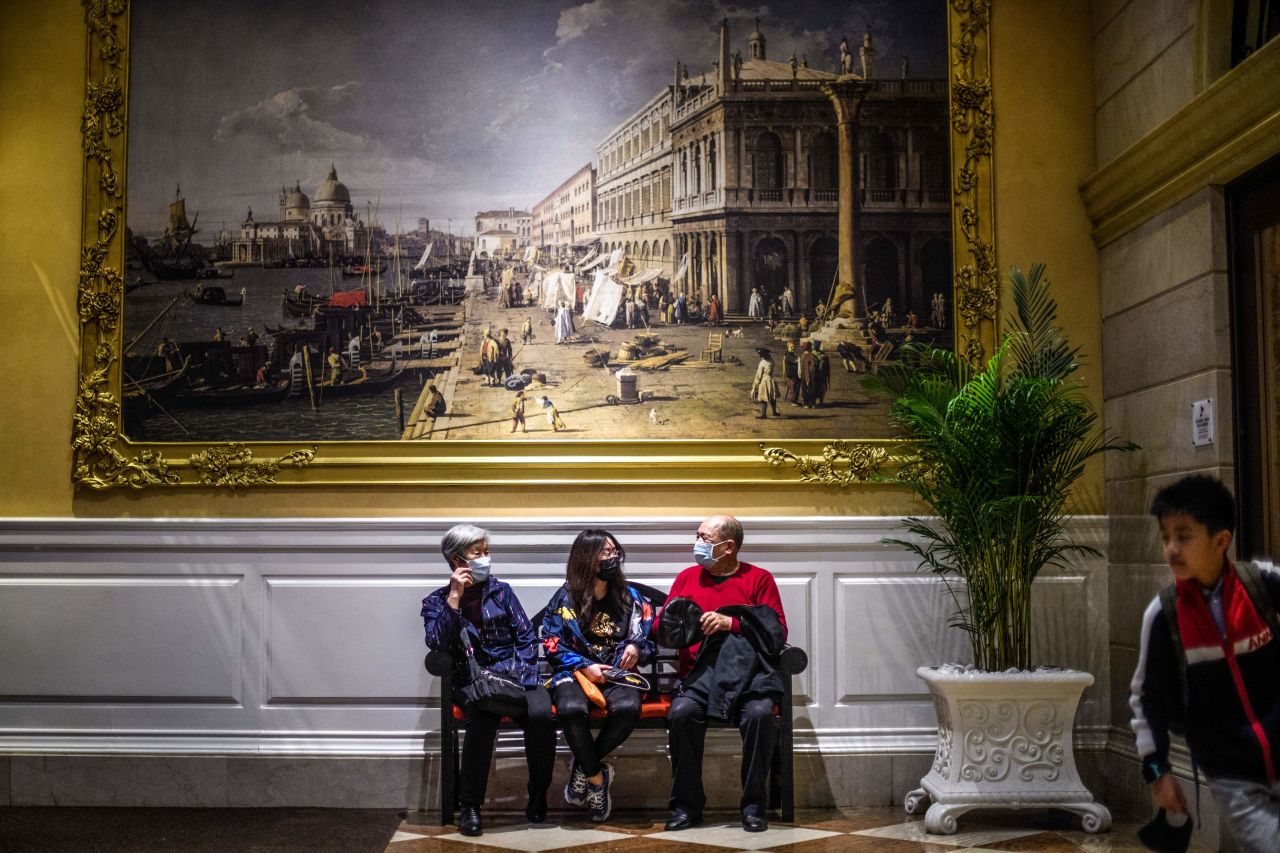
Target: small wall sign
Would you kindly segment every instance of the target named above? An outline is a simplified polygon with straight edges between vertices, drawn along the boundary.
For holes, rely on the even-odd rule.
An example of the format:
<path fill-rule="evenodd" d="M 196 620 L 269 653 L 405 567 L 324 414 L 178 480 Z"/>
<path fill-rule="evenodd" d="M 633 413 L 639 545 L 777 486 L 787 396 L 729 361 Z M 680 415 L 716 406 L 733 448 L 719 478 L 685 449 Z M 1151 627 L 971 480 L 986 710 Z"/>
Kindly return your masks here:
<path fill-rule="evenodd" d="M 1215 425 L 1214 406 L 1212 397 L 1202 400 L 1193 402 L 1191 423 L 1192 427 L 1192 443 L 1196 447 L 1214 444 Z"/>

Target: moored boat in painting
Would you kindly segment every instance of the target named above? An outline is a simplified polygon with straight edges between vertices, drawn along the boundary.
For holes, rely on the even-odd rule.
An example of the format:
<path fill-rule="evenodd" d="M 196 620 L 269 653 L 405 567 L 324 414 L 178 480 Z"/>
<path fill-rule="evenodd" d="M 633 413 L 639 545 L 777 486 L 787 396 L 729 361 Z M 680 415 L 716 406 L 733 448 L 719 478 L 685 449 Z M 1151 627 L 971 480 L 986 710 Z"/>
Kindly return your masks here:
<path fill-rule="evenodd" d="M 169 202 L 168 221 L 163 237 L 146 247 L 140 258 L 142 265 L 155 279 L 163 281 L 196 279 L 205 268 L 205 262 L 192 253 L 191 239 L 198 232 L 195 225 L 199 215 L 198 211 L 193 220 L 188 221 L 185 208 L 185 200 L 178 186 L 173 202 Z"/>
<path fill-rule="evenodd" d="M 322 384 L 317 388 L 322 399 L 326 397 L 339 397 L 372 394 L 393 387 L 400 379 L 404 369 L 398 364 L 393 364 L 378 374 L 348 370 L 343 374 L 351 378 L 336 385 Z"/>
<path fill-rule="evenodd" d="M 364 276 L 384 273 L 386 270 L 386 264 L 382 263 L 376 266 L 366 263 L 357 263 L 342 268 L 342 276 L 347 278 Z"/>
<path fill-rule="evenodd" d="M 191 408 L 234 408 L 246 405 L 281 402 L 289 395 L 289 379 L 281 378 L 262 386 L 239 384 L 220 386 L 194 386 L 182 389 L 171 396 L 168 401 L 169 406 L 176 409 Z"/>
<path fill-rule="evenodd" d="M 187 297 L 194 302 L 206 306 L 231 307 L 240 307 L 244 300 L 244 290 L 237 296 L 229 296 L 223 287 L 201 283 L 192 291 L 186 291 Z"/>

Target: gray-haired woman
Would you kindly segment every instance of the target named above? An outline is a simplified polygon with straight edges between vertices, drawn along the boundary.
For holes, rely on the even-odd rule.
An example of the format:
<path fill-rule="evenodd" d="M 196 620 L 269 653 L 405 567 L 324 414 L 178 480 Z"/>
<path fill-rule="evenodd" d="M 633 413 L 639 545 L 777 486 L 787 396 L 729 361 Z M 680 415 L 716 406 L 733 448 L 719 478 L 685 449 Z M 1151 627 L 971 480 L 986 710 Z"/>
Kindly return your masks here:
<path fill-rule="evenodd" d="M 461 633 L 467 631 L 478 665 L 524 686 L 527 711 L 512 718 L 524 729 L 525 752 L 529 768 L 528 801 L 525 812 L 529 822 L 542 823 L 547 813 L 546 793 L 551 781 L 556 747 L 556 735 L 549 694 L 539 681 L 537 658 L 538 644 L 535 631 L 510 586 L 492 575 L 487 530 L 464 523 L 451 528 L 442 539 L 441 550 L 451 571 L 449 583 L 424 599 L 421 614 L 424 620 L 426 645 L 433 650 L 449 652 L 454 658 L 454 687 L 465 686 L 470 680 Z M 459 781 L 460 831 L 464 836 L 482 835 L 480 809 L 483 804 L 500 716 L 481 707 L 464 707 L 467 718 Z"/>

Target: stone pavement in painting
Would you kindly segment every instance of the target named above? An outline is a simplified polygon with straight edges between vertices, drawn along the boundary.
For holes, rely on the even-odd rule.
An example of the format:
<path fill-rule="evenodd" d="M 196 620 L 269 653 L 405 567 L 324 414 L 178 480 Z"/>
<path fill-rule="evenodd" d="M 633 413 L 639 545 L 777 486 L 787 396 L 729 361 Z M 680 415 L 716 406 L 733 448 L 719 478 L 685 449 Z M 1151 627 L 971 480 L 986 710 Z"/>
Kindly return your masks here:
<path fill-rule="evenodd" d="M 649 330 L 610 329 L 575 315 L 577 333 L 570 343 L 556 345 L 551 313 L 540 307 L 501 308 L 495 290 L 467 296 L 464 338 L 457 366 L 438 381 L 449 408 L 424 439 L 484 439 L 511 438 L 513 392 L 502 387 L 486 387 L 477 367 L 483 330 L 507 328 L 513 342 L 516 373 L 527 367 L 546 375 L 546 384 L 535 382 L 526 388 L 528 433 L 515 433 L 519 439 L 781 439 L 888 438 L 887 402 L 870 396 L 860 387 L 858 374 L 846 372 L 837 354 L 832 353 L 831 385 L 824 406 L 809 409 L 779 401 L 780 418 L 757 419 L 758 406 L 750 401 L 751 385 L 759 359 L 756 347 L 769 347 L 775 356 L 775 380 L 784 392 L 783 361 L 784 346 L 763 324 L 735 323 L 714 329 L 700 325 L 653 324 Z M 657 335 L 664 344 L 691 351 L 689 360 L 660 370 L 639 372 L 638 387 L 645 400 L 635 404 L 611 404 L 607 398 L 619 396 L 616 358 L 620 345 L 639 334 Z M 701 357 L 711 331 L 723 333 L 723 363 L 702 362 Z M 555 404 L 568 429 L 553 433 L 539 400 L 544 393 Z M 589 367 L 582 355 L 592 349 L 609 351 L 614 363 L 608 368 Z M 526 317 L 532 318 L 535 338 L 529 345 L 522 344 L 519 333 Z M 741 329 L 741 337 L 728 335 L 730 329 Z"/>

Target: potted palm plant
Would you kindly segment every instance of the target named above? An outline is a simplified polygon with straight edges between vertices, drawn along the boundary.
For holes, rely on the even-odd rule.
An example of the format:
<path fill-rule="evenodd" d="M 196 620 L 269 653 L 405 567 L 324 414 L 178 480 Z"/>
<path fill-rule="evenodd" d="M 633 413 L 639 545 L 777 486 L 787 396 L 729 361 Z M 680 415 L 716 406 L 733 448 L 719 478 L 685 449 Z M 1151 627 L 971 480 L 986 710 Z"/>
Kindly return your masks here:
<path fill-rule="evenodd" d="M 1095 680 L 1087 672 L 1032 666 L 1032 584 L 1042 570 L 1096 550 L 1070 541 L 1066 534 L 1068 498 L 1089 459 L 1105 452 L 1132 449 L 1132 445 L 1104 436 L 1094 408 L 1073 376 L 1079 364 L 1079 350 L 1068 343 L 1056 320 L 1057 309 L 1041 264 L 1024 276 L 1016 267 L 1009 275 L 1014 311 L 996 353 L 983 365 L 973 366 L 952 351 L 908 343 L 898 360 L 863 380 L 870 389 L 892 396 L 891 416 L 913 442 L 913 458 L 897 475 L 932 512 L 932 516 L 906 519 L 907 538 L 885 540 L 915 554 L 920 569 L 940 576 L 956 606 L 950 623 L 969 634 L 975 665 L 923 667 L 917 671 L 934 696 L 940 738 L 931 769 L 904 803 L 911 814 L 929 806 L 925 821 L 927 832 L 956 833 L 958 816 L 974 808 L 1052 806 L 1081 814 L 1086 831 L 1101 832 L 1110 826 L 1110 812 L 1095 801 L 1078 776 L 1072 746 L 1073 723 L 1080 695 Z"/>

